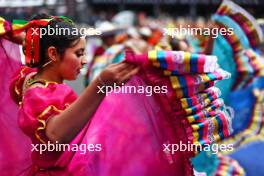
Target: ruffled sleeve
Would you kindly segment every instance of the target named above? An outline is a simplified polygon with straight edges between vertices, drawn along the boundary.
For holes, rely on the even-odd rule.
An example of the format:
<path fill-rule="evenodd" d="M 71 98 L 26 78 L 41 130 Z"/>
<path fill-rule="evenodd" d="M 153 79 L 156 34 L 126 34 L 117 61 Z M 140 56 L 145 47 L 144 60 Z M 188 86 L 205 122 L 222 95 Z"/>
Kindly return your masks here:
<path fill-rule="evenodd" d="M 9 90 L 11 97 L 15 102 L 16 104 L 20 104 L 22 100 L 23 96 L 23 85 L 26 78 L 29 74 L 33 74 L 36 73 L 37 70 L 36 69 L 24 66 L 21 66 L 17 72 L 13 75 L 9 88 Z"/>
<path fill-rule="evenodd" d="M 20 108 L 19 115 L 19 124 L 21 128 L 31 139 L 33 143 L 47 143 L 48 139 L 45 134 L 46 124 L 48 119 L 53 117 L 61 112 L 67 108 L 77 97 L 73 90 L 65 84 L 59 84 L 51 83 L 44 86 L 32 88 L 27 90 L 25 94 Z"/>

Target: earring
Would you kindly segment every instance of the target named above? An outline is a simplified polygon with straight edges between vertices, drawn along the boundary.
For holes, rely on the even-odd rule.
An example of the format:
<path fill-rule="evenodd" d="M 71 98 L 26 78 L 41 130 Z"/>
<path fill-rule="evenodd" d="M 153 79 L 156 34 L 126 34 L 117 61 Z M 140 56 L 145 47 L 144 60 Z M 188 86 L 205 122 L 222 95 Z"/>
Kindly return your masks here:
<path fill-rule="evenodd" d="M 50 64 L 51 62 L 52 64 L 52 60 L 49 61 L 42 66 L 42 68 L 43 68 Z"/>

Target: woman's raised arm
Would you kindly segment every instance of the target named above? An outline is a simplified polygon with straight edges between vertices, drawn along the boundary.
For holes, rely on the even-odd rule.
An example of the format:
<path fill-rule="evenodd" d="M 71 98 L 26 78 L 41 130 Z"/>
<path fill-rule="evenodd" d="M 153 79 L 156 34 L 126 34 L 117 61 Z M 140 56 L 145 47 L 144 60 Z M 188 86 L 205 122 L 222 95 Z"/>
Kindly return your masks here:
<path fill-rule="evenodd" d="M 139 67 L 125 62 L 122 62 L 118 64 L 113 64 L 109 66 L 85 89 L 77 100 L 62 112 L 54 117 L 50 118 L 48 121 L 46 129 L 46 136 L 53 142 L 65 143 L 69 143 L 80 131 L 85 125 L 92 116 L 100 104 L 106 94 L 98 91 L 100 86 L 112 86 L 114 83 L 119 84 L 123 83 L 127 81 L 134 75 L 139 71 Z"/>

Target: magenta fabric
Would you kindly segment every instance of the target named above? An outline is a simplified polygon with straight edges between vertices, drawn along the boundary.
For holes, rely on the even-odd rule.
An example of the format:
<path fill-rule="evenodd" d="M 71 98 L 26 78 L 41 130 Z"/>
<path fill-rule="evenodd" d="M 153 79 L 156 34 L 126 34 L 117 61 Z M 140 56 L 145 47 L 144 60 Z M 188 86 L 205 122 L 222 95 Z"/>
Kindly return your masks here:
<path fill-rule="evenodd" d="M 47 88 L 38 87 L 30 89 L 25 93 L 23 102 L 21 105 L 19 112 L 19 127 L 23 130 L 25 134 L 29 136 L 33 144 L 46 143 L 50 140 L 45 136 L 45 128 L 46 120 L 54 116 L 62 111 L 77 98 L 76 94 L 65 84 L 49 84 Z M 40 168 L 49 168 L 54 166 L 57 160 L 61 154 L 61 152 L 45 152 L 41 154 L 37 151 L 32 151 L 32 158 L 34 165 Z M 41 118 L 39 116 L 42 114 Z"/>
<path fill-rule="evenodd" d="M 184 115 L 180 114 L 175 105 L 176 101 L 173 88 L 168 77 L 164 77 L 160 72 L 155 69 L 145 68 L 143 63 L 141 72 L 130 80 L 125 86 L 141 86 L 145 88 L 150 85 L 168 85 L 168 94 L 153 94 L 153 96 L 147 96 L 141 93 L 112 93 L 108 96 L 106 96 L 91 119 L 71 143 L 80 146 L 92 144 L 101 146 L 101 151 L 88 151 L 84 153 L 80 149 L 79 151 L 49 152 L 47 151 L 42 154 L 36 151 L 32 152 L 32 158 L 33 164 L 22 175 L 79 175 L 114 176 L 151 176 L 175 175 L 188 176 L 193 175 L 193 169 L 189 159 L 195 155 L 198 151 L 175 151 L 174 155 L 170 151 L 164 150 L 164 144 L 186 144 L 194 141 L 203 143 L 207 141 L 211 143 L 215 131 L 209 131 L 209 119 L 213 116 L 217 116 L 214 110 L 222 104 L 212 99 L 209 108 L 212 108 L 212 114 L 210 111 L 210 118 L 198 117 L 190 117 L 191 121 Z M 11 93 L 15 101 L 20 102 L 19 119 L 19 125 L 31 140 L 33 144 L 40 144 L 47 143 L 48 139 L 44 132 L 47 120 L 51 118 L 65 109 L 77 98 L 75 94 L 67 85 L 50 83 L 39 87 L 29 88 L 26 92 L 24 98 L 22 98 L 22 88 L 25 77 L 32 75 L 36 70 L 24 67 L 17 74 L 11 85 Z M 214 117 L 223 122 L 222 128 L 219 128 L 217 132 L 224 133 L 224 137 L 228 135 L 228 126 L 227 117 L 221 111 L 221 115 Z M 205 135 L 195 139 L 194 132 L 203 131 Z M 205 92 L 210 91 L 207 87 L 212 87 L 213 83 L 200 88 Z M 192 127 L 195 123 L 199 123 L 200 128 L 195 131 Z M 202 115 L 206 115 L 200 110 Z"/>
<path fill-rule="evenodd" d="M 160 74 L 155 69 L 145 68 L 143 63 L 141 72 L 130 80 L 125 86 L 141 86 L 145 88 L 150 85 L 168 85 L 168 94 L 153 94 L 153 96 L 146 96 L 146 93 L 112 93 L 108 96 L 106 96 L 91 119 L 71 143 L 80 146 L 92 144 L 102 146 L 100 151 L 80 151 L 49 152 L 47 151 L 42 154 L 36 151 L 32 152 L 32 158 L 33 164 L 27 170 L 23 172 L 23 175 L 71 175 L 120 176 L 154 176 L 173 175 L 188 176 L 193 175 L 193 169 L 189 159 L 195 155 L 198 151 L 177 151 L 173 154 L 164 148 L 164 144 L 186 144 L 195 141 L 200 142 L 209 141 L 210 144 L 212 137 L 214 131 L 210 131 L 208 126 L 211 116 L 216 116 L 214 109 L 222 104 L 216 101 L 211 100 L 211 104 L 215 106 L 210 114 L 210 118 L 197 119 L 193 116 L 194 121 L 188 121 L 185 115 L 180 115 L 173 102 L 175 99 L 174 91 L 168 78 Z M 65 84 L 59 84 L 49 83 L 44 86 L 31 88 L 26 91 L 24 98 L 21 97 L 22 87 L 25 77 L 33 74 L 36 70 L 25 67 L 17 73 L 11 87 L 13 97 L 17 102 L 21 101 L 19 113 L 19 125 L 31 140 L 33 144 L 40 144 L 47 143 L 48 139 L 44 132 L 47 120 L 67 108 L 77 98 L 73 91 Z M 228 135 L 228 126 L 227 117 L 221 112 L 216 118 L 225 124 L 216 132 L 224 133 L 224 137 Z M 200 128 L 196 131 L 209 131 L 206 135 L 194 138 L 192 123 L 199 123 Z M 207 88 L 213 85 L 209 84 L 201 88 L 204 92 L 211 91 Z M 14 91 L 15 87 L 18 93 Z"/>
<path fill-rule="evenodd" d="M 77 152 L 74 156 L 69 165 L 69 170 L 76 175 L 117 176 L 135 176 L 148 175 L 154 176 L 191 175 L 192 169 L 189 165 L 188 161 L 185 157 L 183 152 L 177 152 L 174 154 L 167 153 L 163 151 L 163 144 L 173 144 L 178 142 L 180 134 L 176 135 L 172 129 L 172 125 L 169 118 L 157 99 L 153 96 L 149 97 L 144 94 L 117 94 L 113 93 L 106 97 L 98 109 L 91 121 L 85 136 L 82 141 L 83 144 L 101 144 L 102 148 L 101 152 L 89 152 L 85 154 L 81 154 L 81 152 Z M 142 78 L 135 76 L 125 86 L 146 86 Z"/>
<path fill-rule="evenodd" d="M 13 75 L 21 65 L 19 49 L 18 45 L 9 41 L 4 39 L 0 39 L 0 95 L 0 134 L 1 138 L 0 143 L 0 170 L 1 176 L 10 176 L 17 175 L 23 170 L 28 168 L 31 164 L 30 152 L 31 148 L 29 138 L 19 129 L 17 121 L 17 117 L 18 107 L 11 98 L 9 92 L 9 87 L 11 79 Z"/>
<path fill-rule="evenodd" d="M 83 153 L 83 151 L 45 152 L 42 154 L 36 151 L 32 152 L 32 157 L 33 165 L 22 173 L 25 175 L 78 175 L 115 176 L 124 176 L 151 175 L 155 176 L 172 175 L 191 175 L 193 171 L 187 153 L 177 151 L 173 154 L 164 151 L 164 144 L 174 144 L 183 139 L 187 140 L 184 129 L 180 127 L 180 119 L 174 119 L 178 122 L 172 126 L 166 110 L 162 108 L 159 97 L 155 96 L 148 96 L 138 93 L 134 94 L 128 93 L 112 93 L 104 99 L 92 118 L 78 135 L 71 143 L 80 145 L 99 144 L 103 150 Z M 47 143 L 48 139 L 45 135 L 44 131 L 45 127 L 44 125 L 48 119 L 63 110 L 77 98 L 73 91 L 66 84 L 55 84 L 51 83 L 44 87 L 37 87 L 27 90 L 21 105 L 19 112 L 19 125 L 32 141 L 33 144 L 38 144 Z M 132 78 L 125 86 L 147 86 L 143 79 L 143 74 Z M 34 72 L 33 69 L 25 68 L 17 74 L 25 76 Z M 24 79 L 18 76 L 15 76 L 14 82 Z M 174 128 L 179 128 L 175 134 Z M 37 130 L 42 126 L 43 130 Z M 44 111 L 51 106 L 50 110 Z M 44 115 L 40 119 L 40 114 Z"/>

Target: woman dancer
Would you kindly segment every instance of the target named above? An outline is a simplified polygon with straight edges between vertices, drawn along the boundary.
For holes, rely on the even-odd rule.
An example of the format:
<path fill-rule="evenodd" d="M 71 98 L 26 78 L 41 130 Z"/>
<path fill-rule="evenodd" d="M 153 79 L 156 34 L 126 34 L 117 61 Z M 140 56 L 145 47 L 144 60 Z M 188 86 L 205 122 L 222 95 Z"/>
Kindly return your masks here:
<path fill-rule="evenodd" d="M 137 56 L 131 53 L 126 53 L 126 61 L 108 67 L 86 88 L 78 99 L 70 88 L 63 83 L 64 79 L 72 80 L 76 78 L 80 69 L 84 63 L 84 39 L 77 35 L 58 36 L 58 35 L 37 37 L 33 31 L 37 31 L 41 28 L 47 28 L 47 24 L 53 27 L 67 28 L 70 32 L 74 27 L 70 21 L 62 17 L 38 16 L 28 24 L 25 46 L 26 64 L 36 68 L 23 67 L 15 77 L 10 89 L 13 99 L 20 105 L 19 116 L 19 125 L 31 139 L 34 147 L 32 154 L 33 165 L 26 172 L 37 175 L 95 175 L 100 176 L 111 175 L 115 176 L 120 175 L 125 176 L 142 175 L 194 175 L 189 159 L 199 151 L 190 149 L 189 151 L 172 150 L 171 145 L 192 144 L 202 146 L 227 137 L 231 132 L 230 118 L 221 99 L 218 99 L 220 93 L 213 86 L 215 81 L 228 77 L 227 73 L 218 68 L 215 57 L 211 56 L 191 54 L 183 52 L 151 51 L 147 54 Z M 64 151 L 50 151 L 44 150 L 40 152 L 38 147 L 52 144 L 56 145 L 61 144 L 75 144 L 79 146 L 94 144 L 95 148 L 91 153 L 92 147 L 88 147 L 87 152 L 70 150 Z M 124 91 L 129 86 L 142 88 L 134 93 L 111 93 L 107 98 L 103 92 L 98 92 L 98 86 L 104 87 L 111 86 L 115 83 L 121 85 L 133 76 L 124 87 Z M 168 87 L 168 93 L 149 96 L 149 88 L 163 85 Z M 138 73 L 140 68 L 128 62 L 140 65 L 143 70 Z M 161 89 L 156 87 L 155 91 Z"/>
<path fill-rule="evenodd" d="M 35 48 L 35 37 L 40 37 L 29 32 L 33 28 L 28 28 L 27 32 L 25 48 L 26 58 L 26 64 L 31 67 L 23 67 L 16 76 L 11 87 L 11 94 L 15 101 L 20 105 L 19 118 L 19 124 L 22 129 L 31 139 L 33 144 L 38 144 L 45 143 L 49 141 L 63 143 L 68 143 L 73 140 L 89 120 L 106 94 L 98 93 L 98 86 L 112 85 L 114 82 L 118 84 L 125 82 L 139 70 L 135 65 L 123 62 L 119 64 L 108 66 L 100 75 L 83 93 L 78 99 L 74 92 L 65 84 L 63 84 L 63 80 L 75 80 L 82 67 L 86 62 L 84 56 L 85 39 L 78 35 L 46 35 L 39 39 L 39 48 Z M 60 28 L 65 28 L 72 32 L 75 27 L 70 21 L 64 18 L 54 17 L 43 15 L 37 15 L 31 22 L 31 27 L 37 28 L 44 25 L 49 25 L 54 28 L 57 26 Z M 59 158 L 61 154 L 60 152 L 47 152 L 41 155 L 39 152 L 32 152 L 32 159 L 37 172 L 41 170 L 49 170 Z M 34 52 L 34 56 L 30 55 Z"/>

